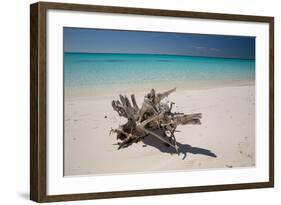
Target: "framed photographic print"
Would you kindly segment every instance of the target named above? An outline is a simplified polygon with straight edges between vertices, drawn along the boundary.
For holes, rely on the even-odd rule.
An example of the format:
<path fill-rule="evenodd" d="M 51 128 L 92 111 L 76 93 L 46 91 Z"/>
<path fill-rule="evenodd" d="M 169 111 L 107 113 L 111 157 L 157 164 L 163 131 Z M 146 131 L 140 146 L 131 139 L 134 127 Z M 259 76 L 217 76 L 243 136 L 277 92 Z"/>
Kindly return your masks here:
<path fill-rule="evenodd" d="M 270 17 L 133 8 L 39 2 L 31 5 L 30 32 L 31 93 L 30 178 L 30 199 L 39 202 L 44 202 L 184 193 L 274 187 L 274 18 Z"/>

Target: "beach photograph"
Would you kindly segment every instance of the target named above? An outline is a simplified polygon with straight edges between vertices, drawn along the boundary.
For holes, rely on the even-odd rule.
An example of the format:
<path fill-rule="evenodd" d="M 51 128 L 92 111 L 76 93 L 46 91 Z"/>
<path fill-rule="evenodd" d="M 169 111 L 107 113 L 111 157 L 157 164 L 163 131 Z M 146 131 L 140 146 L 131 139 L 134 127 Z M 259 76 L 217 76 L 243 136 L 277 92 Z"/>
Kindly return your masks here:
<path fill-rule="evenodd" d="M 80 176 L 190 171 L 206 171 L 216 169 L 241 169 L 255 166 L 255 37 L 249 36 L 237 36 L 147 31 L 140 31 L 63 27 L 63 34 L 64 119 L 64 160 L 64 176 Z"/>

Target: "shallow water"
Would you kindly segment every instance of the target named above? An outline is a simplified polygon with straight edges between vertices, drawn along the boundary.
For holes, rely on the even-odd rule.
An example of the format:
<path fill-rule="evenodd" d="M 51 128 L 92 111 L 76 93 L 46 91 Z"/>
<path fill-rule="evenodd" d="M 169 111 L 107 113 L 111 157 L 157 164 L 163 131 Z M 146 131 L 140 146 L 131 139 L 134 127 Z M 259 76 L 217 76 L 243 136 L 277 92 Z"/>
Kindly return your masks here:
<path fill-rule="evenodd" d="M 107 54 L 85 53 L 64 53 L 64 84 L 67 89 L 76 88 L 85 88 L 109 90 L 119 88 L 125 89 L 135 87 L 139 89 L 149 87 L 160 87 L 165 84 L 165 87 L 183 87 L 188 88 L 197 87 L 195 88 L 223 85 L 246 84 L 255 80 L 255 60 L 218 58 L 183 56 L 167 55 L 135 54 Z"/>

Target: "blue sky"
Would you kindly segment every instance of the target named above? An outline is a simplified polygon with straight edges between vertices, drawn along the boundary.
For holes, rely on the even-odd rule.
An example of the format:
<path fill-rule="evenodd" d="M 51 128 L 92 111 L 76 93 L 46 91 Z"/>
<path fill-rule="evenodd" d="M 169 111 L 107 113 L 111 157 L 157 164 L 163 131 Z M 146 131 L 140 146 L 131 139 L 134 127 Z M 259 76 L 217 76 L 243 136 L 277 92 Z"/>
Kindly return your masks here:
<path fill-rule="evenodd" d="M 250 59 L 255 59 L 255 37 L 230 36 L 220 35 L 208 35 L 196 34 L 178 33 L 156 32 L 131 31 L 96 29 L 76 28 L 64 28 L 64 52 L 76 52 L 99 53 L 126 53 L 159 54 L 178 55 L 197 56 L 216 57 Z"/>

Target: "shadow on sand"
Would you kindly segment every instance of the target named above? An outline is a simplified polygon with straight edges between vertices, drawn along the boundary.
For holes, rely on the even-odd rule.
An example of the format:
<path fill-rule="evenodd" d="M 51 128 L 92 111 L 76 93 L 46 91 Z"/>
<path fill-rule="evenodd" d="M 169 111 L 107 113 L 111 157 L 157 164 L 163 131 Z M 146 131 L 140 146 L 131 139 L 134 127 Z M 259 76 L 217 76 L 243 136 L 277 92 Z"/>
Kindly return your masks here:
<path fill-rule="evenodd" d="M 182 144 L 178 142 L 177 143 L 177 144 L 179 148 L 179 153 L 183 154 L 183 161 L 186 157 L 188 152 L 189 153 L 194 154 L 198 154 L 205 155 L 211 157 L 218 157 L 212 151 L 205 149 L 197 147 L 193 147 L 190 145 L 186 144 Z M 176 154 L 177 154 L 176 150 L 172 147 L 169 147 L 165 145 L 159 140 L 151 136 L 147 136 L 142 140 L 145 145 L 144 146 L 148 145 L 154 147 L 160 151 L 165 153 Z"/>

